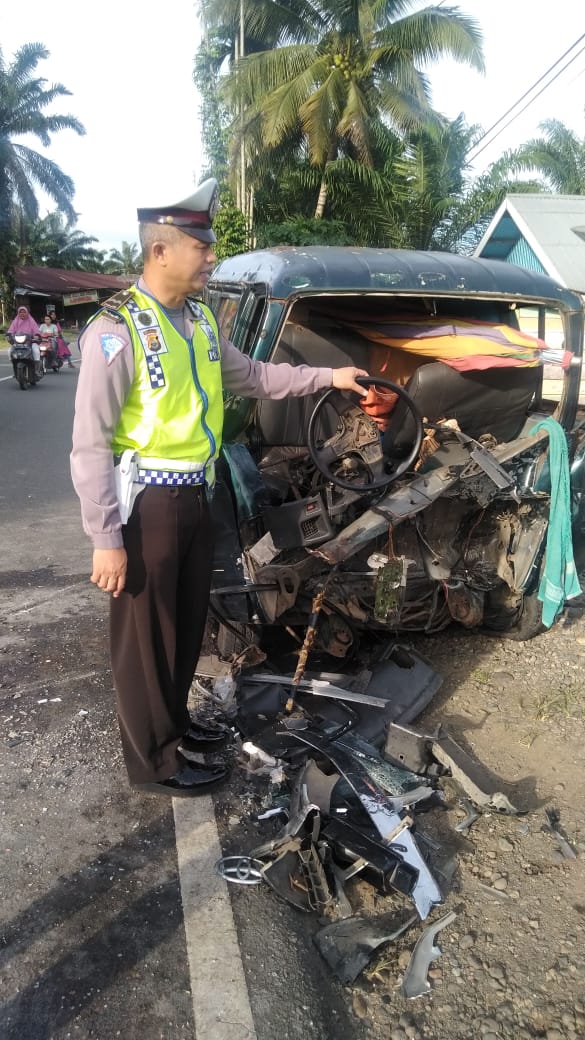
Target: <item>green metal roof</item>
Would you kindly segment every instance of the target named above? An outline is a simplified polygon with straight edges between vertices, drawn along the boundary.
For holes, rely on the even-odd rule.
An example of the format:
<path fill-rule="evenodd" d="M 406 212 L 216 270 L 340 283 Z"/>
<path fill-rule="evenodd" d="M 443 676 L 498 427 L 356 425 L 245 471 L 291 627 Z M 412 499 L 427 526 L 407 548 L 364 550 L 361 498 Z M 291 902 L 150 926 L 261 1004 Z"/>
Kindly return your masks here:
<path fill-rule="evenodd" d="M 585 294 L 585 196 L 559 195 L 536 193 L 507 195 L 475 251 L 475 257 L 499 259 L 550 275 L 566 287 Z"/>

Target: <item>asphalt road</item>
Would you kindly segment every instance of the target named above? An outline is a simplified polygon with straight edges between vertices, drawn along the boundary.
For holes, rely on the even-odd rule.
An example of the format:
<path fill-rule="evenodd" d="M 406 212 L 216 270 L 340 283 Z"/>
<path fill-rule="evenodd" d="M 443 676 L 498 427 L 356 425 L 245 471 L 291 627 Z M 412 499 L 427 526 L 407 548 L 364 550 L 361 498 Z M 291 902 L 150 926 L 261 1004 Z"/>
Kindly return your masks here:
<path fill-rule="evenodd" d="M 265 889 L 231 889 L 212 872 L 219 851 L 246 851 L 259 840 L 249 819 L 265 792 L 261 784 L 256 798 L 236 772 L 224 792 L 212 799 L 168 800 L 134 793 L 129 787 L 120 753 L 107 651 L 107 598 L 88 582 L 90 549 L 80 527 L 78 504 L 70 484 L 68 459 L 77 369 L 47 374 L 39 386 L 22 393 L 10 375 L 7 354 L 0 346 L 0 590 L 0 854 L 2 862 L 0 893 L 0 1035 L 3 1040 L 60 1040 L 81 1037 L 163 1040 L 362 1040 L 365 1026 L 350 1013 L 350 996 L 333 982 L 313 946 L 307 920 Z"/>

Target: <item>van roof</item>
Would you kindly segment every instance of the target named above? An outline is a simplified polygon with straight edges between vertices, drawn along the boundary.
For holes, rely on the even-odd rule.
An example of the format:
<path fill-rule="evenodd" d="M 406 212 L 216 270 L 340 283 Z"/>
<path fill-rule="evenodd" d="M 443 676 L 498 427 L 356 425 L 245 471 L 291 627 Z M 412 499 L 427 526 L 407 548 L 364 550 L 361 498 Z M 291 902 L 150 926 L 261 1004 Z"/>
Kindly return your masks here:
<path fill-rule="evenodd" d="M 463 295 L 469 293 L 550 304 L 571 311 L 583 311 L 583 302 L 578 294 L 566 289 L 549 276 L 502 261 L 482 259 L 444 252 L 327 246 L 289 247 L 281 246 L 239 254 L 221 261 L 213 271 L 208 288 L 259 286 L 275 299 L 289 299 L 324 292 L 348 291 L 427 295 Z"/>

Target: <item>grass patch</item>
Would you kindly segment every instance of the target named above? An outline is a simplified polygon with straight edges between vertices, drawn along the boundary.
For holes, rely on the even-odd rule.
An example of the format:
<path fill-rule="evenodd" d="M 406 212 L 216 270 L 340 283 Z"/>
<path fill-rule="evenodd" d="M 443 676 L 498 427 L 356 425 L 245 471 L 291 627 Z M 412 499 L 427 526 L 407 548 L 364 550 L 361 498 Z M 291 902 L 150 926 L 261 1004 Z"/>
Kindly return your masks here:
<path fill-rule="evenodd" d="M 489 672 L 483 669 L 478 668 L 470 673 L 470 679 L 475 682 L 481 685 L 490 685 L 491 680 L 491 676 Z"/>
<path fill-rule="evenodd" d="M 537 698 L 534 709 L 534 716 L 537 721 L 548 721 L 552 719 L 562 717 L 568 720 L 583 720 L 585 716 L 585 707 L 582 688 L 574 686 L 545 693 Z"/>
<path fill-rule="evenodd" d="M 377 982 L 387 984 L 392 975 L 396 973 L 398 969 L 396 950 L 383 955 L 370 967 L 365 969 L 363 974 L 366 979 L 371 982 Z"/>

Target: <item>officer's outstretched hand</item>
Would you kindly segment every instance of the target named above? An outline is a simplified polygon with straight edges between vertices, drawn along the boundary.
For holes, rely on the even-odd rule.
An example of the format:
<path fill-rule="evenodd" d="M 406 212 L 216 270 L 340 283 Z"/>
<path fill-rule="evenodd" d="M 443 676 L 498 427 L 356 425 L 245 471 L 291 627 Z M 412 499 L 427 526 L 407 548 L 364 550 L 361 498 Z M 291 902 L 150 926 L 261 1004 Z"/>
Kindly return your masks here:
<path fill-rule="evenodd" d="M 355 382 L 356 377 L 368 377 L 369 373 L 365 370 L 354 367 L 333 368 L 332 385 L 335 389 L 348 390 L 353 390 L 361 396 L 367 396 L 367 389 Z"/>
<path fill-rule="evenodd" d="M 101 589 L 112 594 L 116 599 L 123 589 L 125 584 L 127 564 L 127 556 L 125 548 L 113 548 L 111 549 L 94 549 L 93 556 L 93 568 L 90 580 Z"/>

